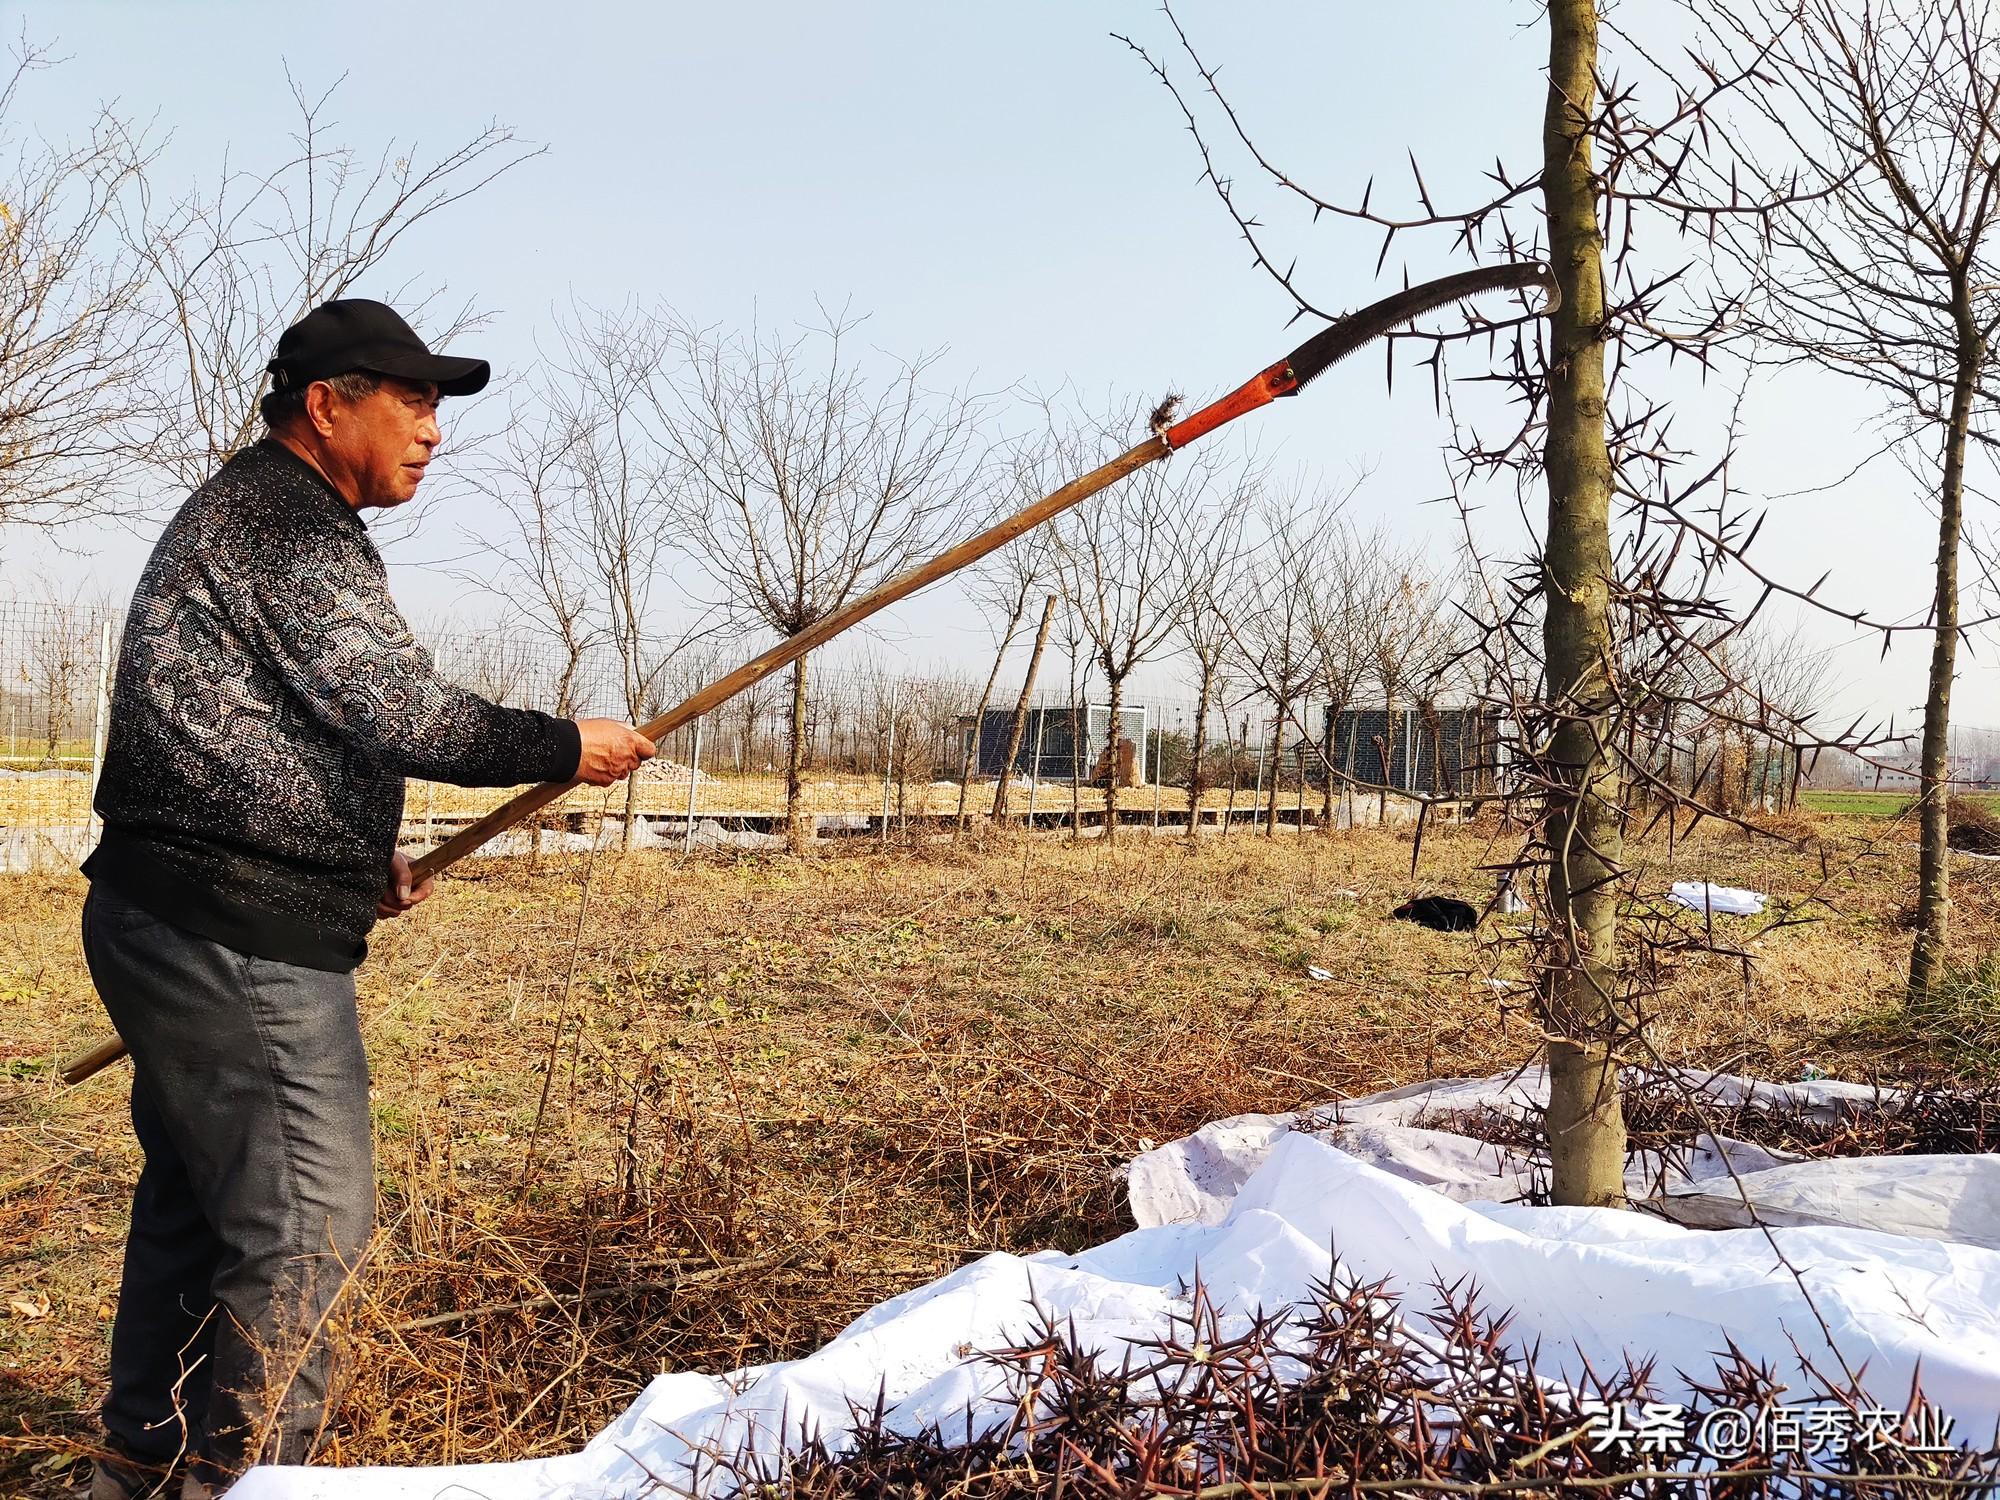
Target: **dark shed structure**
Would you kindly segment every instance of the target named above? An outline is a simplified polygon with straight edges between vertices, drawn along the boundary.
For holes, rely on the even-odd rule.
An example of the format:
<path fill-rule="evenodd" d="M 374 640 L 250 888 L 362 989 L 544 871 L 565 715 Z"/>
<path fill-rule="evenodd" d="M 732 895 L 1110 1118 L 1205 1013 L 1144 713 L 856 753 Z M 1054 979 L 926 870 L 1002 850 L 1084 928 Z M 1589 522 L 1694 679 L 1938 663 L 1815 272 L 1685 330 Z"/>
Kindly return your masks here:
<path fill-rule="evenodd" d="M 1044 779 L 1069 779 L 1080 761 L 1082 777 L 1088 780 L 1105 748 L 1109 725 L 1109 705 L 1096 704 L 1077 710 L 1075 718 L 1084 724 L 1084 741 L 1080 754 L 1073 754 L 1073 711 L 1067 706 L 1029 708 L 1013 773 Z M 977 725 L 978 741 L 973 763 L 974 776 L 998 776 L 1003 763 L 1012 726 L 1013 708 L 989 709 Z M 1138 780 L 1148 781 L 1150 748 L 1145 708 L 1125 707 L 1120 710 L 1121 735 L 1135 746 Z M 961 717 L 961 755 L 974 728 L 971 714 Z"/>

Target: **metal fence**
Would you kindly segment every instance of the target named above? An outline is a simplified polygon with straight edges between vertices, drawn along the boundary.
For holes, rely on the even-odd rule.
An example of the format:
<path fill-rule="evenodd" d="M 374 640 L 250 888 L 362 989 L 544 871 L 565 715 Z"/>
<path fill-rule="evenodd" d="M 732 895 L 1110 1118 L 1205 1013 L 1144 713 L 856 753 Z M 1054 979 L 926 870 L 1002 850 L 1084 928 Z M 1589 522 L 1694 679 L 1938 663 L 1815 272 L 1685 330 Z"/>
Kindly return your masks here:
<path fill-rule="evenodd" d="M 0 871 L 34 869 L 51 864 L 74 864 L 95 839 L 90 809 L 108 715 L 110 676 L 119 640 L 120 613 L 105 607 L 75 603 L 37 605 L 0 601 L 0 770 Z"/>

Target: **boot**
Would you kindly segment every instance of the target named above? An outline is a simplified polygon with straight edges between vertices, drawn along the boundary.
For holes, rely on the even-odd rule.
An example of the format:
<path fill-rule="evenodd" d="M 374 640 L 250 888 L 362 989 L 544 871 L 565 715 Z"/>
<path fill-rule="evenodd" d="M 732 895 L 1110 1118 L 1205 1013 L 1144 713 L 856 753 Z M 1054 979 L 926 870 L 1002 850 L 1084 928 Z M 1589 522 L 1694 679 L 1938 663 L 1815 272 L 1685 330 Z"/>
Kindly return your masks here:
<path fill-rule="evenodd" d="M 140 1500 L 157 1495 L 166 1488 L 170 1473 L 157 1467 L 146 1465 L 114 1451 L 106 1453 L 94 1463 L 87 1500 Z"/>

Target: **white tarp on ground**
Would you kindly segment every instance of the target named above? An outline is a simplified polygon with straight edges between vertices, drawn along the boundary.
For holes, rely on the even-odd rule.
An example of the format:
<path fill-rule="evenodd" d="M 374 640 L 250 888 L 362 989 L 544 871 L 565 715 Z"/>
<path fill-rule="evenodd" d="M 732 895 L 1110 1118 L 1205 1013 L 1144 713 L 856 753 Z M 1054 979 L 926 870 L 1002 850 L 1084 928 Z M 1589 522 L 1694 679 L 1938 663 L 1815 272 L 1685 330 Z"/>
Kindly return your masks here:
<path fill-rule="evenodd" d="M 239 1500 L 415 1500 L 419 1497 L 579 1500 L 699 1492 L 699 1454 L 772 1444 L 805 1422 L 831 1435 L 848 1429 L 851 1402 L 867 1407 L 884 1390 L 899 1428 L 949 1422 L 997 1390 L 998 1373 L 963 1351 L 1005 1347 L 1031 1332 L 1028 1296 L 1095 1348 L 1156 1336 L 1189 1311 L 1186 1289 L 1198 1272 L 1211 1298 L 1241 1322 L 1248 1309 L 1306 1302 L 1336 1252 L 1346 1274 L 1395 1281 L 1413 1318 L 1428 1310 L 1429 1282 L 1477 1281 L 1486 1307 L 1514 1311 L 1507 1335 L 1517 1349 L 1538 1341 L 1543 1375 L 1615 1367 L 1627 1350 L 1658 1356 L 1659 1400 L 1686 1399 L 1673 1382 L 1705 1375 L 1730 1342 L 1792 1380 L 1794 1401 L 1811 1394 L 1800 1360 L 1838 1370 L 1828 1339 L 1886 1407 L 1900 1404 L 1920 1363 L 1926 1396 L 1956 1419 L 1959 1436 L 1981 1443 L 2000 1421 L 2000 1252 L 1939 1237 L 1826 1227 L 1694 1231 L 1631 1211 L 1539 1208 L 1461 1200 L 1509 1196 L 1509 1182 L 1479 1164 L 1492 1147 L 1427 1141 L 1429 1170 L 1443 1192 L 1361 1159 L 1310 1117 L 1254 1117 L 1223 1122 L 1134 1163 L 1133 1204 L 1147 1226 L 1076 1256 L 996 1254 L 871 1310 L 814 1355 L 717 1378 L 692 1372 L 658 1377 L 620 1419 L 576 1455 L 517 1464 L 423 1469 L 256 1469 L 230 1493 Z M 1349 1103 L 1349 1146 L 1374 1149 L 1443 1096 L 1463 1106 L 1508 1090 L 1535 1094 L 1533 1078 L 1453 1080 Z M 1832 1108 L 1854 1085 L 1811 1084 L 1800 1102 Z M 1769 1087 L 1723 1079 L 1711 1086 L 1720 1099 Z M 1906 1180 L 1933 1181 L 1925 1159 L 1899 1159 Z M 1385 1154 L 1406 1170 L 1414 1156 L 1403 1141 Z"/>
<path fill-rule="evenodd" d="M 1680 905 L 1699 912 L 1711 912 L 1717 915 L 1757 915 L 1762 913 L 1767 899 L 1763 894 L 1745 889 L 1721 886 L 1706 882 L 1685 881 L 1673 883 L 1669 898 Z"/>
<path fill-rule="evenodd" d="M 1488 1109 L 1513 1114 L 1545 1105 L 1548 1085 L 1542 1069 L 1517 1074 L 1429 1081 L 1295 1114 L 1233 1116 L 1140 1156 L 1130 1167 L 1130 1203 L 1138 1224 L 1220 1223 L 1240 1189 L 1284 1134 L 1308 1131 L 1364 1161 L 1461 1201 L 1519 1201 L 1531 1190 L 1533 1166 L 1516 1151 L 1417 1123 Z M 1627 1191 L 1677 1222 L 1699 1228 L 1751 1224 L 1745 1195 L 1765 1225 L 1851 1227 L 1942 1239 L 2000 1251 L 2000 1155 L 1910 1156 L 1809 1161 L 1722 1135 L 1674 1162 L 1637 1154 L 1627 1174 Z M 1780 1085 L 1735 1075 L 1685 1073 L 1685 1085 L 1720 1109 L 1746 1102 L 1830 1120 L 1841 1110 L 1868 1110 L 1895 1099 L 1866 1086 L 1829 1079 Z"/>
<path fill-rule="evenodd" d="M 517 828 L 499 835 L 472 853 L 472 857 L 523 856 L 535 853 L 584 853 L 592 849 L 615 850 L 623 847 L 622 825 L 608 820 L 589 833 L 544 828 L 537 843 L 534 830 Z M 785 836 L 727 829 L 714 818 L 697 818 L 693 843 L 698 848 L 770 849 L 784 847 Z M 634 819 L 630 848 L 679 850 L 685 842 L 686 821 L 679 818 Z M 425 840 L 405 838 L 401 847 L 413 857 L 431 847 Z"/>

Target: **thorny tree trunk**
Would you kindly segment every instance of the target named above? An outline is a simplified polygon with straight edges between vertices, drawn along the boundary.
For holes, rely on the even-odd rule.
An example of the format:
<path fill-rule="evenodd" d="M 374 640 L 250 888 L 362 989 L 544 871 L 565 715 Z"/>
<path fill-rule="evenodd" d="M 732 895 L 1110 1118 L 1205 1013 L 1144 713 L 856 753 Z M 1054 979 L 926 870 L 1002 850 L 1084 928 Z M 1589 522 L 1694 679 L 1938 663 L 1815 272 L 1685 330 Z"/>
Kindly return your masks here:
<path fill-rule="evenodd" d="M 1118 796 L 1121 766 L 1120 746 L 1121 738 L 1122 676 L 1108 674 L 1109 725 L 1106 742 L 1105 818 L 1105 842 L 1109 845 L 1115 844 L 1117 830 Z"/>
<path fill-rule="evenodd" d="M 1071 841 L 1081 838 L 1081 788 L 1083 777 L 1083 761 L 1087 719 L 1087 707 L 1080 711 L 1077 700 L 1077 690 L 1073 666 L 1069 714 L 1071 774 L 1070 798 L 1071 802 Z M 1087 675 L 1084 684 L 1087 691 Z"/>
<path fill-rule="evenodd" d="M 1334 832 L 1336 823 L 1335 806 L 1338 780 L 1334 763 L 1336 728 L 1345 705 L 1329 692 L 1329 700 L 1325 725 L 1322 737 L 1321 754 L 1324 777 L 1321 814 L 1322 818 L 1321 832 L 1329 836 Z"/>
<path fill-rule="evenodd" d="M 1342 796 L 1346 799 L 1348 822 L 1352 827 L 1355 816 L 1354 781 L 1358 743 L 1358 714 L 1356 721 L 1350 724 L 1348 738 L 1342 766 Z"/>
<path fill-rule="evenodd" d="M 647 716 L 642 710 L 642 692 L 640 670 L 642 644 L 635 627 L 628 632 L 621 632 L 618 641 L 625 679 L 624 688 L 625 706 L 629 722 L 636 724 L 644 722 Z M 639 801 L 639 775 L 636 771 L 626 778 L 623 817 L 619 845 L 621 852 L 629 852 L 632 846 Z M 625 618 L 629 625 L 634 617 L 631 602 L 627 596 Z"/>
<path fill-rule="evenodd" d="M 972 716 L 972 728 L 962 766 L 954 839 L 965 829 L 970 782 L 975 771 L 986 711 L 1006 654 L 1026 606 L 1025 592 L 1008 618 L 994 661 Z"/>
<path fill-rule="evenodd" d="M 1289 699 L 1282 699 L 1277 702 L 1273 726 L 1272 760 L 1270 775 L 1270 800 L 1264 814 L 1266 838 L 1275 837 L 1280 797 L 1279 786 L 1279 773 L 1282 763 L 1284 726 L 1289 717 L 1291 704 Z"/>
<path fill-rule="evenodd" d="M 1200 665 L 1199 692 L 1190 745 L 1187 797 L 1189 814 L 1188 837 L 1192 842 L 1199 834 L 1199 807 L 1203 795 L 1202 778 L 1207 720 L 1209 705 L 1214 690 L 1215 664 L 1212 660 L 1201 660 Z"/>
<path fill-rule="evenodd" d="M 803 773 L 806 744 L 807 696 L 807 658 L 802 656 L 792 666 L 792 696 L 787 753 L 786 782 L 786 834 L 789 851 L 795 854 L 805 853 L 811 841 L 803 806 Z"/>
<path fill-rule="evenodd" d="M 1555 1203 L 1565 1205 L 1622 1205 L 1625 1132 L 1614 1052 L 1617 874 L 1622 848 L 1617 769 L 1603 747 L 1614 742 L 1611 689 L 1604 670 L 1613 653 L 1609 604 L 1611 468 L 1605 433 L 1602 248 L 1587 126 L 1596 108 L 1597 16 L 1595 0 L 1551 0 L 1549 84 L 1544 118 L 1542 187 L 1551 261 L 1561 300 L 1552 318 L 1545 465 L 1550 499 L 1544 553 L 1544 651 L 1551 712 L 1557 717 L 1548 763 L 1549 923 L 1540 960 L 1539 990 L 1549 1042 L 1550 1099 L 1547 1119 Z"/>
<path fill-rule="evenodd" d="M 1393 769 L 1394 751 L 1397 738 L 1393 690 L 1385 690 L 1384 703 L 1384 729 L 1379 744 L 1380 778 L 1377 789 L 1377 827 L 1387 827 L 1387 801 L 1388 789 L 1394 782 Z"/>
<path fill-rule="evenodd" d="M 1947 953 L 1950 910 L 1948 826 L 1949 790 L 1949 715 L 1959 619 L 1957 568 L 1963 499 L 1964 458 L 1977 373 L 1985 351 L 1970 303 L 1970 293 L 1961 274 L 1953 296 L 1958 332 L 1958 365 L 1945 441 L 1943 472 L 1939 496 L 1940 519 L 1936 574 L 1936 627 L 1927 688 L 1920 768 L 1921 782 L 1919 891 L 1908 987 L 1911 1000 L 1924 997 L 1942 973 Z"/>
<path fill-rule="evenodd" d="M 1234 806 L 1240 787 L 1240 758 L 1237 744 L 1231 737 L 1231 727 L 1225 714 L 1225 752 L 1228 757 L 1230 777 L 1228 796 L 1223 823 L 1223 833 L 1225 837 L 1231 832 L 1234 819 Z M 1246 716 L 1242 722 L 1241 746 L 1247 750 L 1248 720 Z"/>
<path fill-rule="evenodd" d="M 1456 792 L 1455 777 L 1450 776 L 1447 769 L 1442 716 L 1434 700 L 1424 699 L 1420 708 L 1421 733 L 1430 736 L 1433 754 L 1430 779 L 1430 795 L 1435 798 Z"/>
<path fill-rule="evenodd" d="M 1047 598 L 1027 667 L 1021 692 L 1011 722 L 1006 753 L 1001 766 L 991 815 L 997 820 L 1006 818 L 1008 792 L 1014 766 L 1023 742 L 1026 716 L 1037 676 L 1056 610 L 1058 596 L 1051 594 Z M 1037 763 L 1030 776 L 1038 779 L 1042 768 Z"/>

